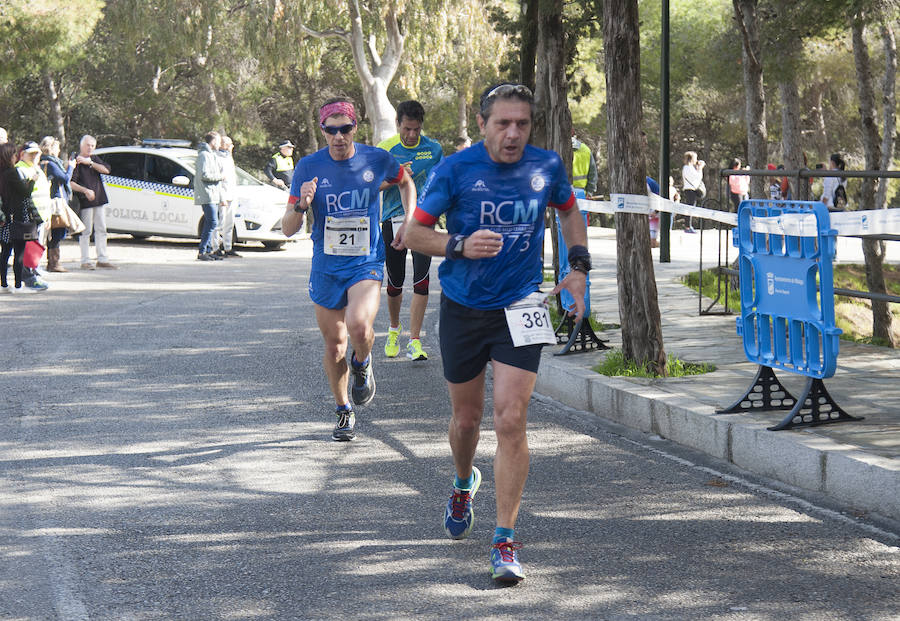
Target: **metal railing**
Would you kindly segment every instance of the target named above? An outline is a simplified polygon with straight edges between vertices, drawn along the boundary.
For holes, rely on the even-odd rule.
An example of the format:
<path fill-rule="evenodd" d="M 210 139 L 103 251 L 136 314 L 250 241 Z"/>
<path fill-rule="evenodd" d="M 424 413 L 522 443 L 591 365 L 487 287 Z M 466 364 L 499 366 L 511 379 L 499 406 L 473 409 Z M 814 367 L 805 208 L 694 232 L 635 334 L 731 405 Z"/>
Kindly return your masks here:
<path fill-rule="evenodd" d="M 735 175 L 753 177 L 789 177 L 796 180 L 795 186 L 800 196 L 798 200 L 810 200 L 810 180 L 814 178 L 837 177 L 845 179 L 849 178 L 900 179 L 900 171 L 856 171 L 802 168 L 795 170 L 778 169 L 774 170 L 763 170 L 723 169 L 719 170 L 718 203 L 727 211 L 732 211 L 728 185 L 728 178 Z M 700 315 L 732 314 L 727 294 L 728 280 L 738 274 L 737 270 L 730 267 L 729 252 L 731 246 L 729 233 L 732 228 L 720 223 L 716 223 L 715 230 L 718 237 L 718 260 L 715 270 L 717 275 L 715 296 L 704 310 L 703 305 L 703 227 L 700 228 L 700 249 L 698 287 L 698 309 Z M 834 295 L 884 301 L 891 303 L 900 303 L 900 296 L 841 288 L 834 288 Z M 900 241 L 900 235 L 879 235 L 872 238 L 888 241 Z M 724 311 L 712 310 L 718 304 L 724 305 Z M 724 303 L 720 302 L 724 294 Z"/>

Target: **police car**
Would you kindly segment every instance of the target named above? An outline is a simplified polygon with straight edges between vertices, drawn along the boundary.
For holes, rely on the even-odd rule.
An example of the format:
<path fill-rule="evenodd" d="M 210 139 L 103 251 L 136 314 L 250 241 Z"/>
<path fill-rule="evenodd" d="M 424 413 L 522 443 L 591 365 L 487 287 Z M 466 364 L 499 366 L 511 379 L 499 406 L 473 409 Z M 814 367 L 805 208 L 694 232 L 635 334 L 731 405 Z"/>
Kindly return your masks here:
<path fill-rule="evenodd" d="M 194 204 L 193 181 L 197 152 L 186 140 L 146 140 L 141 145 L 97 148 L 95 153 L 109 165 L 110 174 L 102 176 L 109 201 L 106 214 L 108 231 L 130 234 L 138 239 L 154 236 L 199 238 L 203 227 L 202 207 Z M 268 248 L 278 248 L 287 241 L 281 230 L 281 222 L 288 196 L 286 192 L 261 182 L 238 167 L 233 242 L 259 241 Z"/>

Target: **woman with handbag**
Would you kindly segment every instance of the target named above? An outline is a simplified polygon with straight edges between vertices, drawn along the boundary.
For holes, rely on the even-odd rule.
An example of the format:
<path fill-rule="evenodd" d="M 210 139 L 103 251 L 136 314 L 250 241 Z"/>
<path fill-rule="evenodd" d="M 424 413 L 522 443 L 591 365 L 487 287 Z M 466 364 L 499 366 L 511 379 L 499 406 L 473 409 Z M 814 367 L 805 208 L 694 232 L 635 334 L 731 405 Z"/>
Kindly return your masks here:
<path fill-rule="evenodd" d="M 68 205 L 71 195 L 71 189 L 69 185 L 70 177 L 67 173 L 67 168 L 59 157 L 60 149 L 60 142 L 55 137 L 47 136 L 40 141 L 41 152 L 40 164 L 51 184 L 50 192 L 51 200 L 50 232 L 47 243 L 47 258 L 48 272 L 65 272 L 69 271 L 60 264 L 60 242 L 66 237 L 67 231 L 70 226 L 68 215 Z"/>
<path fill-rule="evenodd" d="M 0 219 L 0 293 L 11 293 L 7 279 L 9 257 L 14 252 L 13 269 L 16 289 L 22 289 L 24 252 L 26 241 L 36 239 L 37 235 L 37 224 L 42 221 L 31 199 L 36 172 L 16 168 L 17 152 L 14 145 L 8 143 L 0 145 L 0 200 L 2 204 Z M 43 289 L 37 288 L 33 290 L 39 291 L 47 288 L 45 284 Z"/>

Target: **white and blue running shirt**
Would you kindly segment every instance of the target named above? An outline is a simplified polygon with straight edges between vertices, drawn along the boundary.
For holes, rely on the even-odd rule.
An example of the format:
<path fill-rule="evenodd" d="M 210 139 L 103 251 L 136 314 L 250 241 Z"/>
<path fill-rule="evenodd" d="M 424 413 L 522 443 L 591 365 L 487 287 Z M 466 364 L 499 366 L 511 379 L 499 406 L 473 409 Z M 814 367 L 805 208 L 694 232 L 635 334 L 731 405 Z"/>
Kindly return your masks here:
<path fill-rule="evenodd" d="M 298 202 L 302 183 L 317 177 L 317 189 L 310 207 L 313 220 L 311 235 L 313 246 L 312 270 L 337 275 L 344 274 L 361 265 L 384 261 L 384 247 L 381 237 L 379 188 L 382 182 L 398 183 L 403 173 L 401 166 L 391 154 L 385 150 L 354 142 L 355 154 L 347 160 L 333 160 L 326 147 L 301 159 L 296 166 L 293 174 L 289 204 Z M 370 236 L 369 254 L 361 256 L 344 256 L 326 255 L 324 251 L 324 232 L 326 216 L 342 218 L 356 218 L 368 216 L 370 220 Z"/>
<path fill-rule="evenodd" d="M 423 189 L 414 216 L 422 225 L 433 226 L 444 212 L 449 233 L 469 236 L 479 229 L 488 229 L 503 234 L 503 248 L 495 258 L 471 260 L 463 258 L 443 261 L 439 268 L 439 277 L 443 291 L 451 300 L 471 308 L 491 310 L 504 308 L 538 290 L 543 278 L 543 260 L 544 214 L 548 204 L 563 212 L 575 206 L 575 198 L 561 159 L 557 153 L 527 145 L 520 160 L 510 164 L 493 162 L 482 141 L 471 147 L 448 157 L 435 167 Z"/>

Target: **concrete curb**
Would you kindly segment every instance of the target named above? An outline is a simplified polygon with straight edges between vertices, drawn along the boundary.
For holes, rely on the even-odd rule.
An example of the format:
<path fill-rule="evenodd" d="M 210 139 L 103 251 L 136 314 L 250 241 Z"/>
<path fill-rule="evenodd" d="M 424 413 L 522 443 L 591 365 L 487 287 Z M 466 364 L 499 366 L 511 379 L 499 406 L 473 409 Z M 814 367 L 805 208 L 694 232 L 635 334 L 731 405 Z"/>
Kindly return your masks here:
<path fill-rule="evenodd" d="M 604 376 L 561 358 L 546 354 L 542 358 L 535 391 L 574 408 L 586 411 L 635 430 L 651 433 L 731 463 L 750 472 L 778 480 L 796 487 L 821 493 L 860 510 L 873 512 L 894 520 L 900 520 L 900 463 L 896 460 L 868 454 L 856 447 L 837 443 L 829 439 L 792 431 L 770 432 L 762 423 L 750 422 L 738 415 L 715 415 L 713 406 L 698 403 L 694 398 L 636 382 Z"/>

